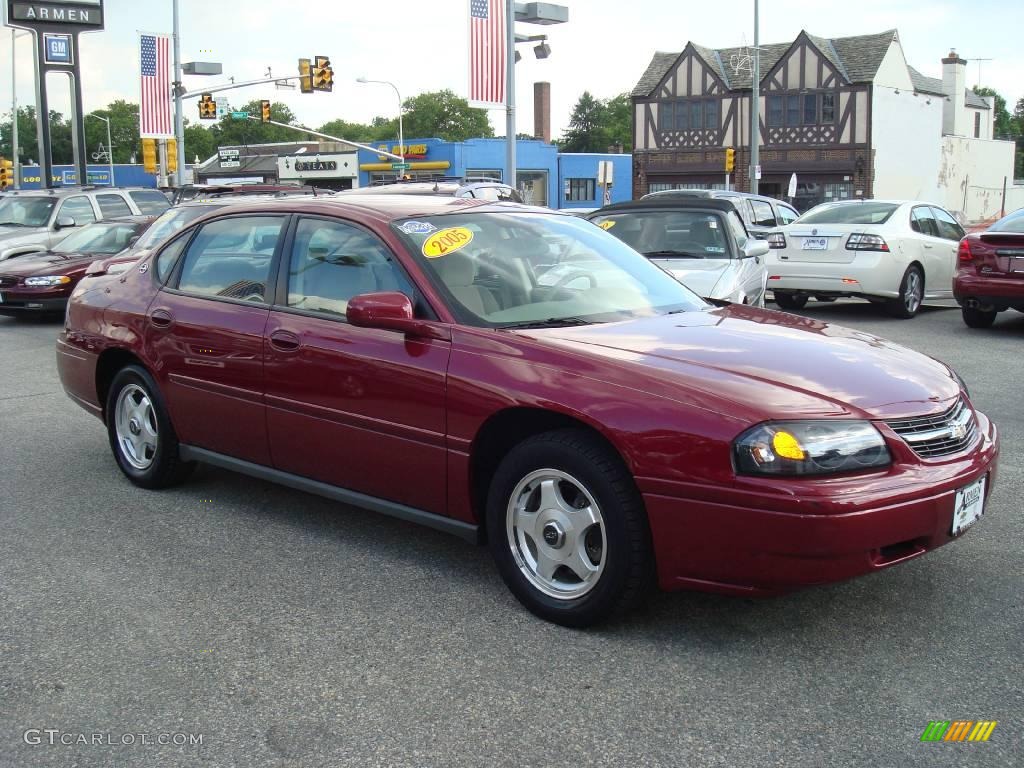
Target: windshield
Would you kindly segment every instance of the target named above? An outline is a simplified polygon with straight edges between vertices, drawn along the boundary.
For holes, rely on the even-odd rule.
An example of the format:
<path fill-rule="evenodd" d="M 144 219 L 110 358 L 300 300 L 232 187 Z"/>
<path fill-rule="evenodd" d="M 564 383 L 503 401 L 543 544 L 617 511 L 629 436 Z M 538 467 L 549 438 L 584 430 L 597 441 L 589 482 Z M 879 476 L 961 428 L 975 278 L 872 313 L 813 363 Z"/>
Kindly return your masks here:
<path fill-rule="evenodd" d="M 800 224 L 881 224 L 886 222 L 897 208 L 899 204 L 883 202 L 866 201 L 855 203 L 837 203 L 820 205 L 805 214 L 796 221 Z"/>
<path fill-rule="evenodd" d="M 466 212 L 396 222 L 393 226 L 447 300 L 457 317 L 468 324 L 485 327 L 518 327 L 590 324 L 665 313 L 702 309 L 705 305 L 699 297 L 614 237 L 578 217 L 517 211 L 496 213 Z"/>
<path fill-rule="evenodd" d="M 186 207 L 171 208 L 158 217 L 133 246 L 138 249 L 148 249 L 152 248 L 182 229 L 188 224 L 201 216 L 223 207 L 218 205 L 195 205 Z"/>
<path fill-rule="evenodd" d="M 59 253 L 107 254 L 115 254 L 128 247 L 129 241 L 138 231 L 140 225 L 124 223 L 97 223 L 80 229 L 62 240 L 52 251 Z"/>
<path fill-rule="evenodd" d="M 53 197 L 10 197 L 0 201 L 0 226 L 7 225 L 30 227 L 41 227 L 46 226 L 56 201 Z"/>
<path fill-rule="evenodd" d="M 705 211 L 663 210 L 635 210 L 593 217 L 591 221 L 644 255 L 661 258 L 710 258 L 717 259 L 732 258 L 727 240 L 728 236 L 719 214 Z"/>
<path fill-rule="evenodd" d="M 993 224 L 987 231 L 991 232 L 1024 233 L 1024 208 L 1007 216 Z"/>

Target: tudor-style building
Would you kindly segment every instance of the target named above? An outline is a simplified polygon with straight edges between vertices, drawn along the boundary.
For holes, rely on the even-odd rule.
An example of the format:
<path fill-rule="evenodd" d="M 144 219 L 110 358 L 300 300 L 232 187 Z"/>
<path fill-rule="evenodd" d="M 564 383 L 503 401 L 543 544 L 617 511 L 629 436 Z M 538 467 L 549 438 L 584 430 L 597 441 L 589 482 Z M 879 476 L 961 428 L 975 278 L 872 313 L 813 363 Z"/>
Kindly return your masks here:
<path fill-rule="evenodd" d="M 903 171 L 879 164 L 902 152 L 901 142 L 925 142 L 939 158 L 944 133 L 991 140 L 993 112 L 990 101 L 964 88 L 965 61 L 953 54 L 943 61 L 943 81 L 924 77 L 907 65 L 895 29 L 873 35 L 828 39 L 801 32 L 792 43 L 760 46 L 760 193 L 785 197 L 792 173 L 797 173 L 797 206 L 802 209 L 827 200 L 913 193 L 885 180 L 887 173 L 901 180 Z M 679 53 L 656 53 L 631 95 L 634 106 L 633 197 L 655 190 L 682 187 L 725 188 L 725 148 L 736 149 L 733 188 L 749 190 L 751 73 L 746 49 L 709 49 L 691 42 Z M 900 126 L 918 128 L 929 135 L 908 137 Z M 945 94 L 961 94 L 947 108 Z M 931 180 L 929 190 L 937 188 L 938 178 Z"/>

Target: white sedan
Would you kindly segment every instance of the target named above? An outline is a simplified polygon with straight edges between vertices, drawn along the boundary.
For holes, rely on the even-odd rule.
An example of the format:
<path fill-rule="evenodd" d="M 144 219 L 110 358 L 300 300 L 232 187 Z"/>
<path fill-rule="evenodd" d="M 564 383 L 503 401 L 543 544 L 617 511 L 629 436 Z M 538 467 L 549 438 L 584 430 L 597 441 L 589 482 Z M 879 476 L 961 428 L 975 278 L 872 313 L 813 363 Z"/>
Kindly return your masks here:
<path fill-rule="evenodd" d="M 783 309 L 801 309 L 811 296 L 826 301 L 841 297 L 858 297 L 884 304 L 895 317 L 914 318 L 924 300 L 952 298 L 952 280 L 956 265 L 958 242 L 966 234 L 950 213 L 937 205 L 912 201 L 854 200 L 818 205 L 796 221 L 769 234 L 770 251 L 766 261 L 768 274 L 767 287 L 773 291 L 776 303 Z"/>

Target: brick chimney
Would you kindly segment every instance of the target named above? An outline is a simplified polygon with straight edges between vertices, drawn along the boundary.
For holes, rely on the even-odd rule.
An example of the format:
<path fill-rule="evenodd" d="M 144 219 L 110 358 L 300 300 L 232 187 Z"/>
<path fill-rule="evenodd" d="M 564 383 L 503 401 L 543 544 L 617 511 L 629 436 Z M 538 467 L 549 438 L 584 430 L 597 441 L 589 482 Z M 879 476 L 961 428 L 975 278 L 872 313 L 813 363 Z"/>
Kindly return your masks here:
<path fill-rule="evenodd" d="M 948 98 L 943 102 L 943 135 L 973 136 L 973 126 L 968 124 L 968 113 L 965 103 L 966 79 L 966 68 L 967 60 L 960 58 L 955 50 L 951 50 L 948 56 L 942 59 L 943 68 L 942 83 L 943 94 Z"/>
<path fill-rule="evenodd" d="M 534 136 L 547 143 L 551 142 L 551 124 L 550 115 L 551 105 L 550 82 L 534 82 Z"/>

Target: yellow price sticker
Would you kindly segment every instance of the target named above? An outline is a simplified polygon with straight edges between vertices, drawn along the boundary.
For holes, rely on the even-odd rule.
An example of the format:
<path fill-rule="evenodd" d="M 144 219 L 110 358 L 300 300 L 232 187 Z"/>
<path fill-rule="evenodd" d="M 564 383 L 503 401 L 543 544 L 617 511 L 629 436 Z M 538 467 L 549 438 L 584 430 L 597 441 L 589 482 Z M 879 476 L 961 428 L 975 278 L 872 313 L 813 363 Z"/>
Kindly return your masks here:
<path fill-rule="evenodd" d="M 463 248 L 473 240 L 474 234 L 470 229 L 463 227 L 451 227 L 431 234 L 423 243 L 421 250 L 423 255 L 428 258 L 438 258 Z"/>
<path fill-rule="evenodd" d="M 611 229 L 617 223 L 613 220 L 606 220 L 601 222 L 600 222 L 598 226 L 605 230 Z"/>

